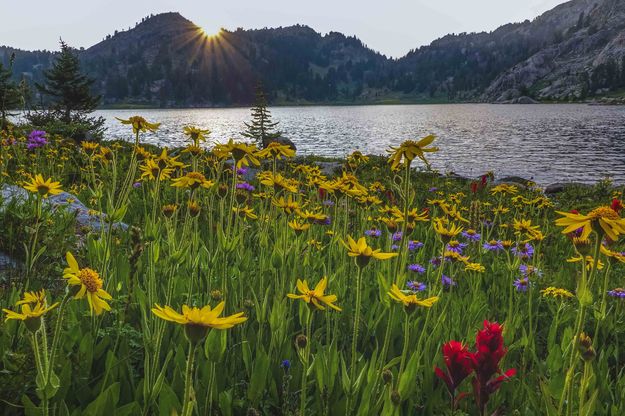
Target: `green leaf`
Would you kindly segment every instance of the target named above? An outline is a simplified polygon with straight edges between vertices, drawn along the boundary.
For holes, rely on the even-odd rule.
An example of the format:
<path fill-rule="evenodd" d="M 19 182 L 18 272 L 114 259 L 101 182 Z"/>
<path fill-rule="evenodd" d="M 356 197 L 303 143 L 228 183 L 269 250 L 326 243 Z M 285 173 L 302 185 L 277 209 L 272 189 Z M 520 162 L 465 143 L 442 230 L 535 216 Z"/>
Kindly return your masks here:
<path fill-rule="evenodd" d="M 120 386 L 119 381 L 110 386 L 104 391 L 92 402 L 87 406 L 82 414 L 84 416 L 109 416 L 114 414 L 118 400 L 119 400 Z"/>
<path fill-rule="evenodd" d="M 205 344 L 205 355 L 208 360 L 216 363 L 221 361 L 225 352 L 227 344 L 227 331 L 211 330 L 208 335 Z"/>
<path fill-rule="evenodd" d="M 247 394 L 249 401 L 255 406 L 261 398 L 267 383 L 269 366 L 269 356 L 260 348 L 255 358 Z"/>
<path fill-rule="evenodd" d="M 403 398 L 407 398 L 416 388 L 416 374 L 418 366 L 418 353 L 414 352 L 409 360 L 403 373 L 400 377 L 398 391 L 402 399 Z"/>

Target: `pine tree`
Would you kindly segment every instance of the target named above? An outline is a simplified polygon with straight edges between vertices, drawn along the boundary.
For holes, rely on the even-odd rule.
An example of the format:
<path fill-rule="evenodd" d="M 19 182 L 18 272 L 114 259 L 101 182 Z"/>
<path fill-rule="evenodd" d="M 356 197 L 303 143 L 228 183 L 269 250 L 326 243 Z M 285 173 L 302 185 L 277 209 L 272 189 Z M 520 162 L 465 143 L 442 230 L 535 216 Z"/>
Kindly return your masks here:
<path fill-rule="evenodd" d="M 69 46 L 61 40 L 61 52 L 50 70 L 44 70 L 45 84 L 35 84 L 41 94 L 50 97 L 50 109 L 55 112 L 60 120 L 66 123 L 86 120 L 86 115 L 94 111 L 100 102 L 100 96 L 94 96 L 91 92 L 91 88 L 95 80 L 81 73 L 80 62 Z"/>
<path fill-rule="evenodd" d="M 7 118 L 11 115 L 9 111 L 18 107 L 20 103 L 20 96 L 18 87 L 12 79 L 12 66 L 15 54 L 12 54 L 8 68 L 4 68 L 4 64 L 0 63 L 0 129 L 5 127 L 7 123 Z"/>
<path fill-rule="evenodd" d="M 261 83 L 259 82 L 256 87 L 255 102 L 251 110 L 252 119 L 251 123 L 244 123 L 247 129 L 241 134 L 245 137 L 255 140 L 261 148 L 265 148 L 273 141 L 281 136 L 281 132 L 275 129 L 279 122 L 272 122 L 270 111 L 267 108 L 267 100 Z"/>

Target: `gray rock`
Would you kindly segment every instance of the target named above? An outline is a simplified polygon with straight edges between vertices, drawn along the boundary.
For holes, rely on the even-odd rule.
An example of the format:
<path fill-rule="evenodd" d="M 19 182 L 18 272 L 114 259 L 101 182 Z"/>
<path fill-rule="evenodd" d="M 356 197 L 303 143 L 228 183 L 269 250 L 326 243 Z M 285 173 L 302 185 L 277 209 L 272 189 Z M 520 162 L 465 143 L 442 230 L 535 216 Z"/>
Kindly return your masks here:
<path fill-rule="evenodd" d="M 74 195 L 67 192 L 63 192 L 57 195 L 51 196 L 44 201 L 44 204 L 51 206 L 54 209 L 65 209 L 76 214 L 76 225 L 80 233 L 84 230 L 100 231 L 104 227 L 109 227 L 106 214 L 92 210 L 87 207 Z M 0 203 L 5 204 L 9 203 L 15 200 L 17 203 L 24 202 L 28 199 L 28 191 L 18 186 L 5 184 L 0 189 L 1 198 Z M 118 222 L 113 224 L 113 228 L 119 228 L 125 230 L 129 227 L 124 223 Z"/>
<path fill-rule="evenodd" d="M 507 176 L 505 177 L 499 178 L 495 180 L 496 185 L 497 184 L 515 184 L 525 186 L 527 186 L 530 181 L 531 183 L 531 181 L 521 177 L 515 176 Z"/>
<path fill-rule="evenodd" d="M 0 251 L 0 282 L 3 282 L 9 280 L 15 276 L 21 270 L 22 264 L 7 254 Z"/>
<path fill-rule="evenodd" d="M 584 187 L 588 188 L 592 186 L 592 185 L 581 183 L 574 182 L 564 183 L 557 182 L 559 183 L 553 183 L 544 188 L 544 193 L 547 195 L 551 195 L 559 193 L 564 191 L 568 188 L 573 187 Z"/>
<path fill-rule="evenodd" d="M 522 96 L 514 100 L 514 103 L 517 104 L 538 104 L 539 102 L 535 100 L 530 97 L 526 96 Z"/>

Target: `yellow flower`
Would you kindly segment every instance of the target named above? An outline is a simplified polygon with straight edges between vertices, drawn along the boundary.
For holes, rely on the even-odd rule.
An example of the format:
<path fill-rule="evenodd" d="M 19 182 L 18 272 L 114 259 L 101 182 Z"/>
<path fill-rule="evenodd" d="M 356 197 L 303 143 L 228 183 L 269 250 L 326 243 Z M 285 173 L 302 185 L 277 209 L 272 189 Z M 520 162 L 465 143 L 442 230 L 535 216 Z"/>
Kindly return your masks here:
<path fill-rule="evenodd" d="M 588 255 L 586 256 L 585 257 L 586 265 L 586 269 L 589 270 L 593 269 L 594 264 L 594 260 L 592 256 Z M 581 255 L 579 256 L 573 257 L 566 260 L 567 262 L 572 263 L 579 262 L 583 260 L 582 256 Z M 597 262 L 597 269 L 601 271 L 604 267 L 603 261 L 602 263 L 600 259 Z"/>
<path fill-rule="evenodd" d="M 37 174 L 34 179 L 24 185 L 24 189 L 25 189 L 31 192 L 36 193 L 46 199 L 49 195 L 55 195 L 59 194 L 63 192 L 59 182 L 53 182 L 51 178 L 44 180 L 41 174 Z"/>
<path fill-rule="evenodd" d="M 281 157 L 290 158 L 295 157 L 295 151 L 288 145 L 273 141 L 275 142 L 268 143 L 267 147 L 257 153 L 257 156 L 263 158 L 269 158 L 276 159 Z"/>
<path fill-rule="evenodd" d="M 18 301 L 15 305 L 17 306 L 25 304 L 35 304 L 39 303 L 44 304 L 46 303 L 46 296 L 45 291 L 46 290 L 42 289 L 38 292 L 24 292 L 22 299 Z"/>
<path fill-rule="evenodd" d="M 257 219 L 258 217 L 255 213 L 254 215 L 253 209 L 249 207 L 245 206 L 246 207 L 232 207 L 232 211 L 236 214 L 243 218 L 248 219 L 246 218 L 253 219 Z"/>
<path fill-rule="evenodd" d="M 207 129 L 201 129 L 197 127 L 193 126 L 187 126 L 183 128 L 183 133 L 191 138 L 194 146 L 198 146 L 200 142 L 206 141 L 205 135 L 209 135 L 211 132 Z"/>
<path fill-rule="evenodd" d="M 153 132 L 157 130 L 161 123 L 150 123 L 146 121 L 143 117 L 139 116 L 133 116 L 126 120 L 115 117 L 123 124 L 132 125 L 133 133 L 137 134 L 139 132 L 151 131 Z"/>
<path fill-rule="evenodd" d="M 36 332 L 41 326 L 41 316 L 58 306 L 58 302 L 46 308 L 45 299 L 44 302 L 37 302 L 33 303 L 29 302 L 20 301 L 15 305 L 20 307 L 20 312 L 13 311 L 8 309 L 3 309 L 3 311 L 6 315 L 5 321 L 12 320 L 21 320 L 32 333 Z"/>
<path fill-rule="evenodd" d="M 166 180 L 170 178 L 174 170 L 169 167 L 165 167 L 161 168 L 157 162 L 153 159 L 148 159 L 139 167 L 142 173 L 140 178 L 143 180 Z"/>
<path fill-rule="evenodd" d="M 222 330 L 231 328 L 247 320 L 243 312 L 241 312 L 228 316 L 220 317 L 225 307 L 225 302 L 221 301 L 213 310 L 208 304 L 202 308 L 190 307 L 186 305 L 182 305 L 182 313 L 177 312 L 169 306 L 162 307 L 157 304 L 151 309 L 153 314 L 164 320 L 180 324 L 185 326 L 185 334 L 190 342 L 197 344 L 205 338 L 211 328 Z"/>
<path fill-rule="evenodd" d="M 467 271 L 474 271 L 480 273 L 486 272 L 485 271 L 485 267 L 482 265 L 478 263 L 473 263 L 469 262 L 468 264 L 467 262 L 464 270 Z"/>
<path fill-rule="evenodd" d="M 546 297 L 558 298 L 562 299 L 567 298 L 572 298 L 574 295 L 566 289 L 553 287 L 549 287 L 540 291 L 543 296 Z"/>
<path fill-rule="evenodd" d="M 288 195 L 287 199 L 286 197 L 273 198 L 272 201 L 273 205 L 282 209 L 285 213 L 290 214 L 298 210 L 300 206 L 298 202 L 293 200 L 292 195 Z"/>
<path fill-rule="evenodd" d="M 249 166 L 250 162 L 258 167 L 260 163 L 256 156 L 257 150 L 256 146 L 243 143 L 235 143 L 232 138 L 225 144 L 220 144 L 216 145 L 214 151 L 220 158 L 224 158 L 231 154 L 236 163 L 236 168 L 240 168 L 242 166 Z"/>
<path fill-rule="evenodd" d="M 380 260 L 384 260 L 396 257 L 399 253 L 387 253 L 383 252 L 379 249 L 375 250 L 367 244 L 365 237 L 361 237 L 357 242 L 351 236 L 347 236 L 347 242 L 343 241 L 342 244 L 348 249 L 348 256 L 357 258 L 355 259 L 359 267 L 363 267 L 367 265 L 371 258 L 374 258 Z"/>
<path fill-rule="evenodd" d="M 610 207 L 603 206 L 595 209 L 586 215 L 557 211 L 563 217 L 556 220 L 556 225 L 564 227 L 563 234 L 567 234 L 575 231 L 582 227 L 581 239 L 587 239 L 593 229 L 597 234 L 604 234 L 613 241 L 617 240 L 619 235 L 625 233 L 625 219 L 622 219 L 617 212 Z"/>
<path fill-rule="evenodd" d="M 80 286 L 74 296 L 75 299 L 80 299 L 86 296 L 91 310 L 97 315 L 100 315 L 104 310 L 109 311 L 110 307 L 106 301 L 112 299 L 111 295 L 102 289 L 103 283 L 97 271 L 89 268 L 80 268 L 74 256 L 69 252 L 66 253 L 66 259 L 69 267 L 65 268 L 63 276 L 66 279 L 69 286 Z"/>
<path fill-rule="evenodd" d="M 280 174 L 273 175 L 271 172 L 264 172 L 259 175 L 260 183 L 264 185 L 273 187 L 276 193 L 282 189 L 292 193 L 296 193 L 297 189 L 296 182 L 285 178 Z"/>
<path fill-rule="evenodd" d="M 325 307 L 320 303 L 322 303 L 337 311 L 343 310 L 334 304 L 337 299 L 336 295 L 325 295 L 324 293 L 327 286 L 327 278 L 323 277 L 312 291 L 309 287 L 306 280 L 302 281 L 298 278 L 297 283 L 297 288 L 301 295 L 293 294 L 287 294 L 287 297 L 294 299 L 301 299 L 309 305 L 312 303 L 317 309 L 325 310 Z"/>
<path fill-rule="evenodd" d="M 417 306 L 428 308 L 432 307 L 440 298 L 436 296 L 425 299 L 421 299 L 417 298 L 416 294 L 412 293 L 407 295 L 400 290 L 397 284 L 393 284 L 390 291 L 388 293 L 391 299 L 395 300 L 397 302 L 402 303 L 406 310 L 411 311 L 415 310 Z"/>
<path fill-rule="evenodd" d="M 328 219 L 327 215 L 326 215 L 321 212 L 317 211 L 316 212 L 312 211 L 304 210 L 297 210 L 297 215 L 304 220 L 306 220 L 312 223 L 314 222 L 318 223 L 322 223 Z"/>
<path fill-rule="evenodd" d="M 622 263 L 625 263 L 625 254 L 618 252 L 613 251 L 607 248 L 602 244 L 600 248 L 601 253 L 605 255 L 610 260 L 615 260 Z"/>
<path fill-rule="evenodd" d="M 516 186 L 507 184 L 499 184 L 501 185 L 494 186 L 490 191 L 492 195 L 495 195 L 499 193 L 504 194 L 514 195 L 518 193 L 518 189 Z"/>
<path fill-rule="evenodd" d="M 393 170 L 397 168 L 403 159 L 408 168 L 415 157 L 420 158 L 429 168 L 429 163 L 426 159 L 424 153 L 429 152 L 435 152 L 439 150 L 437 147 L 428 147 L 437 137 L 433 135 L 429 135 L 418 141 L 409 140 L 405 141 L 397 148 L 391 147 L 388 153 L 390 153 L 389 162 Z"/>
<path fill-rule="evenodd" d="M 291 220 L 293 221 L 288 222 L 288 226 L 295 231 L 295 233 L 299 235 L 300 234 L 305 231 L 309 229 L 311 225 L 308 223 L 300 223 L 296 220 Z"/>
<path fill-rule="evenodd" d="M 84 152 L 89 155 L 93 155 L 97 149 L 99 145 L 98 143 L 90 141 L 82 141 L 81 143 L 81 147 Z"/>
<path fill-rule="evenodd" d="M 179 178 L 173 179 L 172 184 L 173 187 L 189 188 L 194 190 L 200 187 L 207 189 L 213 186 L 214 182 L 211 180 L 207 180 L 203 173 L 197 172 L 190 172 L 185 175 Z"/>
<path fill-rule="evenodd" d="M 433 223 L 434 231 L 441 236 L 442 240 L 445 242 L 449 241 L 454 238 L 458 235 L 463 231 L 463 227 L 458 227 L 456 224 L 452 223 L 446 226 L 443 221 L 439 218 L 435 218 Z"/>

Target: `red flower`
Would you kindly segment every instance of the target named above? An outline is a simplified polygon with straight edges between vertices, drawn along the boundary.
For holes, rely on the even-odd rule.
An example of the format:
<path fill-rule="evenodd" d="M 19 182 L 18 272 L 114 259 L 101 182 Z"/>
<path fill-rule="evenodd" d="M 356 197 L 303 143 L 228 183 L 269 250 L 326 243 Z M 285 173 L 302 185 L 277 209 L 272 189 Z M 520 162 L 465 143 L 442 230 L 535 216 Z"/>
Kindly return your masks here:
<path fill-rule="evenodd" d="M 472 182 L 470 185 L 471 191 L 472 193 L 476 193 L 478 189 L 478 183 L 476 182 Z"/>
<path fill-rule="evenodd" d="M 472 365 L 475 372 L 475 376 L 472 381 L 475 400 L 477 405 L 480 410 L 480 414 L 484 414 L 485 408 L 491 394 L 497 391 L 503 382 L 516 374 L 516 369 L 512 369 L 508 370 L 499 377 L 492 379 L 495 374 L 502 374 L 498 364 L 508 351 L 503 345 L 502 326 L 496 322 L 492 323 L 486 320 L 483 322 L 484 328 L 477 333 L 476 340 L 476 352 L 472 354 Z"/>
<path fill-rule="evenodd" d="M 616 198 L 615 197 L 612 201 L 611 208 L 618 213 L 620 213 L 620 212 L 623 208 L 624 207 L 621 201 Z"/>
<path fill-rule="evenodd" d="M 442 346 L 442 351 L 447 369 L 446 373 L 438 367 L 435 367 L 435 375 L 444 381 L 452 397 L 455 395 L 455 391 L 465 378 L 469 376 L 473 370 L 471 357 L 473 357 L 465 345 L 457 341 L 450 341 Z"/>
<path fill-rule="evenodd" d="M 488 175 L 486 174 L 481 176 L 481 183 L 482 187 L 485 187 L 487 183 L 488 177 Z"/>
<path fill-rule="evenodd" d="M 319 188 L 318 190 L 318 194 L 320 199 L 324 199 L 327 193 L 325 189 Z"/>

